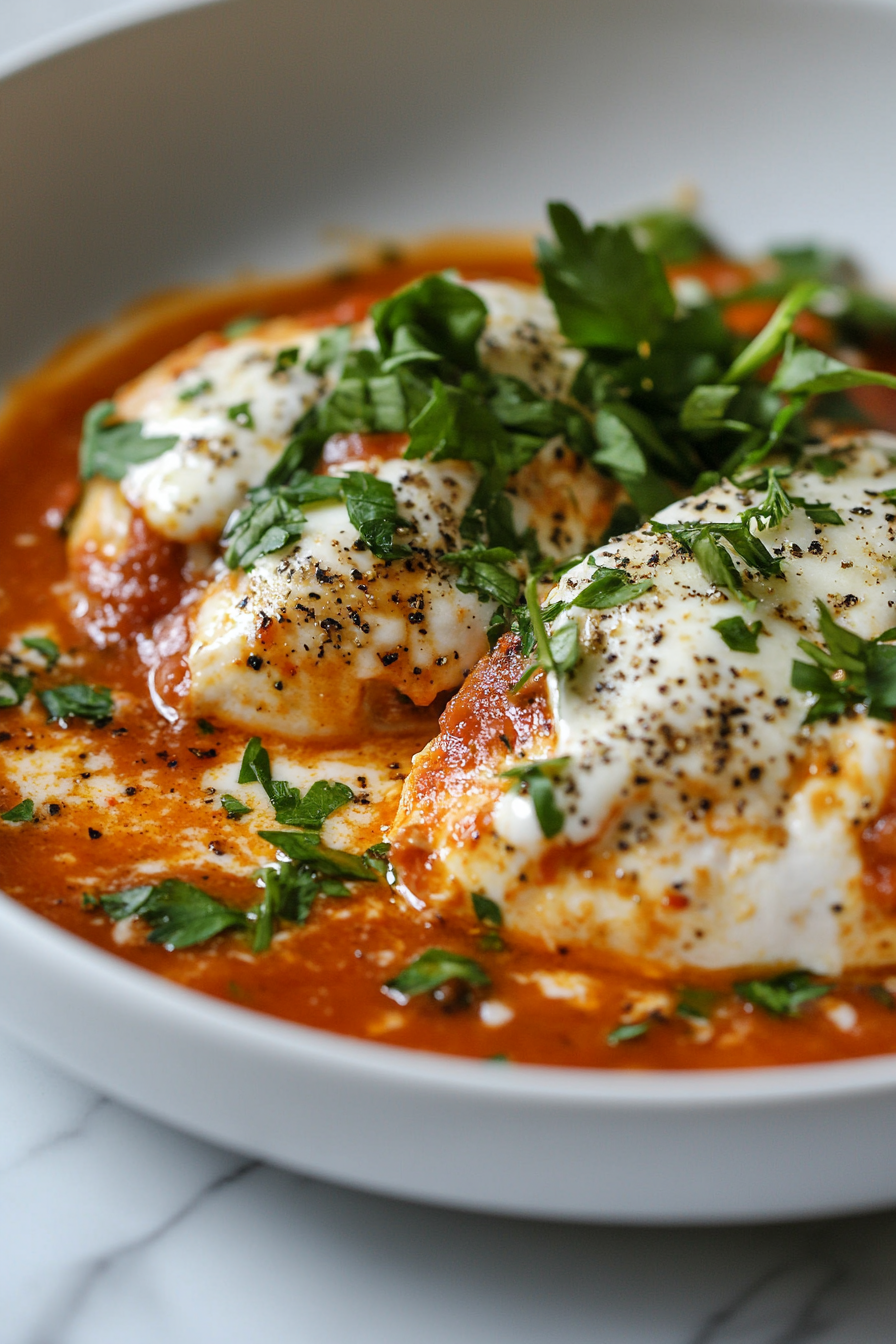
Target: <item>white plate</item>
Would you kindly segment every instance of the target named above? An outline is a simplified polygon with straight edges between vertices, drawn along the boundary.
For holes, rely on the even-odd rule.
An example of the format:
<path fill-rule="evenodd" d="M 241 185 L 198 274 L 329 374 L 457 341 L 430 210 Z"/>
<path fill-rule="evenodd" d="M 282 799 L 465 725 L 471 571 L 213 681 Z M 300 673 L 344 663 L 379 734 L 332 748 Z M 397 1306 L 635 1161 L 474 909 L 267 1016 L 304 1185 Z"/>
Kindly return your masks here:
<path fill-rule="evenodd" d="M 705 190 L 709 217 L 737 247 L 757 247 L 771 236 L 819 236 L 851 244 L 883 274 L 896 275 L 896 188 L 891 143 L 896 116 L 896 15 L 867 5 L 709 0 L 452 0 L 452 4 L 358 0 L 238 0 L 161 17 L 51 54 L 32 52 L 0 81 L 0 289 L 3 305 L 0 372 L 15 372 L 75 329 L 150 288 L 253 267 L 294 269 L 320 256 L 320 229 L 333 224 L 393 234 L 446 225 L 514 225 L 538 221 L 545 196 L 567 196 L 591 215 L 654 201 L 684 179 Z M 24 1041 L 108 1092 L 197 1133 L 309 1172 L 382 1191 L 489 1210 L 636 1221 L 699 1221 L 796 1216 L 875 1207 L 896 1201 L 896 1056 L 832 1065 L 718 1073 L 614 1073 L 472 1063 L 359 1042 L 289 1025 L 196 995 L 111 958 L 0 897 L 0 1020 Z"/>

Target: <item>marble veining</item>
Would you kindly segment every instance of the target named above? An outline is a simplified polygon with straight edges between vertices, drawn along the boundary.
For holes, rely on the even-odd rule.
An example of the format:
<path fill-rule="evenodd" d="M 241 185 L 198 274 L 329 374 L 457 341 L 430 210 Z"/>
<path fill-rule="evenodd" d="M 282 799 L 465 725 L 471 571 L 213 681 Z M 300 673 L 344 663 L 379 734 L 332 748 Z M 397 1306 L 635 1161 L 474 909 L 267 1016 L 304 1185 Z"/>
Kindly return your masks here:
<path fill-rule="evenodd" d="M 893 1344 L 896 1318 L 896 1213 L 778 1226 L 718 1229 L 641 1229 L 580 1226 L 463 1214 L 369 1196 L 270 1168 L 176 1132 L 76 1084 L 0 1036 L 0 1344 L 390 1344 L 412 1338 L 434 1344 L 683 1344 Z"/>

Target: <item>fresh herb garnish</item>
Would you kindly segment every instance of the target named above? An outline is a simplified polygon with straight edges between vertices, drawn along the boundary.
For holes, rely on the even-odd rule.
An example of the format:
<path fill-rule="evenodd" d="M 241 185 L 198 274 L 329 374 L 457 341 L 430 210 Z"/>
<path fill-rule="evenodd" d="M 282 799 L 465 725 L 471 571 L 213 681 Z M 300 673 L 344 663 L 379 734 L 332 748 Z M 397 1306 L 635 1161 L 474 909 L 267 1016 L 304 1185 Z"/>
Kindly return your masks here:
<path fill-rule="evenodd" d="M 178 879 L 167 879 L 157 884 L 137 887 L 99 897 L 99 904 L 114 921 L 136 916 L 148 923 L 152 928 L 148 941 L 161 944 L 172 950 L 185 948 L 207 940 L 230 928 L 245 928 L 248 924 L 246 911 L 228 905 L 192 884 Z"/>
<path fill-rule="evenodd" d="M 494 601 L 509 607 L 515 605 L 519 598 L 520 582 L 505 566 L 517 560 L 516 552 L 506 547 L 487 547 L 477 546 L 464 550 L 446 554 L 441 557 L 442 563 L 458 568 L 457 587 L 461 592 L 476 593 L 481 602 Z"/>
<path fill-rule="evenodd" d="M 829 993 L 834 986 L 815 981 L 809 972 L 802 970 L 793 970 L 768 979 L 754 979 L 737 982 L 733 986 L 736 993 L 743 1000 L 761 1008 L 772 1015 L 780 1017 L 795 1017 L 803 1005 Z"/>
<path fill-rule="evenodd" d="M 503 915 L 500 906 L 492 899 L 480 892 L 475 892 L 470 895 L 476 919 L 480 922 L 499 929 L 503 924 Z"/>
<path fill-rule="evenodd" d="M 888 629 L 873 640 L 866 640 L 836 624 L 824 602 L 816 599 L 820 630 L 827 649 L 803 639 L 799 640 L 798 647 L 813 659 L 813 665 L 793 660 L 791 675 L 791 687 L 814 697 L 803 722 L 807 724 L 826 718 L 837 718 L 855 705 L 862 704 L 870 717 L 892 722 L 896 713 L 896 629 Z"/>
<path fill-rule="evenodd" d="M 538 241 L 538 262 L 547 292 L 555 306 L 562 331 L 571 344 L 585 348 L 601 347 L 633 351 L 655 339 L 675 311 L 675 302 L 657 252 L 638 249 L 629 227 L 597 224 L 587 231 L 571 207 L 554 201 L 547 208 L 555 239 Z"/>
<path fill-rule="evenodd" d="M 0 709 L 12 707 L 22 703 L 31 689 L 31 679 L 29 675 L 19 675 L 3 668 L 0 672 Z"/>
<path fill-rule="evenodd" d="M 388 560 L 403 558 L 412 554 L 408 546 L 395 544 L 393 540 L 394 533 L 400 522 L 394 490 L 389 482 L 362 471 L 352 471 L 340 480 L 349 519 L 375 556 Z"/>
<path fill-rule="evenodd" d="M 474 960 L 458 953 L 436 947 L 425 950 L 395 977 L 386 982 L 385 988 L 396 992 L 406 999 L 436 990 L 450 980 L 461 980 L 474 987 L 486 987 L 491 983 L 490 978 L 483 968 Z"/>
<path fill-rule="evenodd" d="M 264 319 L 262 315 L 254 314 L 247 314 L 236 318 L 224 326 L 223 335 L 227 340 L 232 341 L 242 337 L 250 333 L 258 327 Z"/>
<path fill-rule="evenodd" d="M 275 359 L 272 371 L 274 375 L 285 372 L 290 368 L 295 366 L 298 360 L 299 352 L 298 347 L 291 347 L 280 350 Z"/>
<path fill-rule="evenodd" d="M 109 721 L 113 715 L 114 705 L 111 691 L 107 688 L 78 683 L 72 683 L 43 690 L 37 693 L 47 713 L 48 721 L 65 721 L 74 717 L 79 717 L 100 726 Z"/>
<path fill-rule="evenodd" d="M 237 783 L 260 783 L 274 808 L 278 824 L 292 826 L 317 833 L 321 830 L 324 822 L 332 813 L 354 799 L 354 794 L 350 787 L 338 781 L 317 780 L 311 785 L 303 797 L 298 787 L 273 779 L 269 755 L 257 736 L 247 743 L 241 762 Z"/>
<path fill-rule="evenodd" d="M 762 622 L 757 620 L 748 626 L 741 616 L 735 616 L 718 621 L 712 628 L 720 634 L 727 647 L 733 651 L 754 654 L 758 653 L 758 635 L 764 632 Z"/>
<path fill-rule="evenodd" d="M 633 582 L 624 570 L 599 566 L 589 559 L 589 563 L 593 564 L 594 576 L 585 587 L 573 600 L 571 605 L 589 610 L 601 610 L 613 608 L 635 600 L 653 587 L 653 580 L 648 578 Z"/>
<path fill-rule="evenodd" d="M 339 500 L 342 496 L 343 481 L 332 477 L 315 475 L 299 468 L 289 485 L 273 486 L 266 484 L 247 491 L 247 504 L 229 520 L 222 534 L 222 540 L 228 543 L 224 558 L 229 568 L 251 570 L 257 560 L 267 554 L 278 551 L 301 537 L 307 518 L 304 507 Z"/>
<path fill-rule="evenodd" d="M 251 407 L 249 402 L 245 402 L 230 407 L 227 411 L 227 415 L 229 419 L 241 427 L 254 430 L 256 427 L 254 418 L 251 411 Z"/>
<path fill-rule="evenodd" d="M 178 398 L 180 401 L 189 402 L 212 390 L 212 383 L 207 379 L 203 379 L 194 385 L 181 391 Z"/>
<path fill-rule="evenodd" d="M 714 1006 L 719 997 L 718 993 L 708 989 L 697 987 L 686 987 L 680 991 L 679 1000 L 675 1010 L 677 1016 L 696 1021 L 705 1022 L 711 1019 Z"/>
<path fill-rule="evenodd" d="M 33 800 L 26 799 L 0 815 L 0 821 L 16 824 L 33 820 L 35 810 Z"/>
<path fill-rule="evenodd" d="M 221 804 L 227 815 L 228 819 L 237 819 L 252 812 L 254 810 L 234 796 L 226 793 L 221 795 Z"/>
<path fill-rule="evenodd" d="M 204 718 L 197 719 L 197 726 L 200 732 L 205 735 L 213 734 L 217 731 L 214 725 Z"/>
<path fill-rule="evenodd" d="M 37 636 L 22 637 L 23 646 L 38 653 L 44 658 L 47 669 L 52 671 L 61 656 L 61 652 L 57 644 L 49 638 Z"/>
<path fill-rule="evenodd" d="M 555 800 L 553 782 L 563 771 L 569 763 L 568 756 L 550 760 L 528 763 L 503 771 L 500 777 L 513 779 L 518 789 L 530 796 L 544 838 L 551 839 L 563 829 L 565 815 Z"/>
<path fill-rule="evenodd" d="M 649 1020 L 637 1022 L 620 1024 L 609 1033 L 606 1038 L 608 1044 L 614 1046 L 641 1037 L 648 1032 L 650 1025 Z"/>
<path fill-rule="evenodd" d="M 81 479 L 88 480 L 98 475 L 117 482 L 123 478 L 130 466 L 153 460 L 176 445 L 178 441 L 177 436 L 144 437 L 141 422 L 133 421 L 123 422 L 114 420 L 117 413 L 115 402 L 103 401 L 93 405 L 84 418 L 79 460 Z"/>
<path fill-rule="evenodd" d="M 537 653 L 537 657 L 511 689 L 511 694 L 517 693 L 538 670 L 559 678 L 571 672 L 578 663 L 580 654 L 578 624 L 574 621 L 567 621 L 549 636 L 546 627 L 546 620 L 552 619 L 564 610 L 566 604 L 559 602 L 543 610 L 538 599 L 538 581 L 536 575 L 530 575 L 525 588 L 526 608 Z"/>

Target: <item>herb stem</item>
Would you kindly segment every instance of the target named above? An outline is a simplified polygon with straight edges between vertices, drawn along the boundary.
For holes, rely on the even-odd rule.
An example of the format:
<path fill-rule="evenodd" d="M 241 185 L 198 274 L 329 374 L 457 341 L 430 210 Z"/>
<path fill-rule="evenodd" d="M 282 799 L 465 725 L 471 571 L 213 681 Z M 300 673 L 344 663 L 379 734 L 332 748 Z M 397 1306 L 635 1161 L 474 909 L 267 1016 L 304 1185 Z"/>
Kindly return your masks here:
<path fill-rule="evenodd" d="M 533 574 L 527 579 L 525 589 L 525 598 L 535 636 L 539 660 L 545 668 L 557 675 L 557 669 L 541 609 L 538 593 L 538 577 Z"/>
<path fill-rule="evenodd" d="M 734 361 L 721 379 L 722 384 L 739 384 L 751 376 L 776 354 L 790 330 L 797 315 L 806 308 L 823 286 L 817 280 L 806 280 L 795 285 L 783 299 L 765 326 Z"/>

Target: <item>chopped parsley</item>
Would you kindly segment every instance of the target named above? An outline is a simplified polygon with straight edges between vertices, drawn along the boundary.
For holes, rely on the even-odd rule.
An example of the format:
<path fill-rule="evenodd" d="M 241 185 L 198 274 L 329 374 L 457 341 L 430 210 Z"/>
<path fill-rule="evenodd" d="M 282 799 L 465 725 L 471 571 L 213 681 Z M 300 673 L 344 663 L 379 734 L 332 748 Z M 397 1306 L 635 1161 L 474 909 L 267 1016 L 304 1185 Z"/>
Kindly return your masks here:
<path fill-rule="evenodd" d="M 733 651 L 754 654 L 758 653 L 758 635 L 765 632 L 761 621 L 755 621 L 749 627 L 740 615 L 724 619 L 714 624 L 712 628 L 720 634 L 727 647 Z"/>
<path fill-rule="evenodd" d="M 227 413 L 228 418 L 241 427 L 254 430 L 256 426 L 249 401 L 228 408 Z"/>
<path fill-rule="evenodd" d="M 809 972 L 802 970 L 792 970 L 768 979 L 753 979 L 734 983 L 735 993 L 743 1000 L 758 1007 L 776 1017 L 796 1017 L 802 1006 L 829 993 L 834 986 L 814 980 Z"/>
<path fill-rule="evenodd" d="M 566 604 L 559 602 L 543 610 L 538 599 L 538 581 L 536 575 L 530 575 L 525 588 L 526 609 L 531 627 L 537 657 L 511 689 L 512 694 L 520 690 L 534 674 L 540 670 L 559 678 L 569 674 L 576 666 L 580 657 L 578 624 L 574 621 L 565 622 L 549 636 L 546 627 L 546 621 L 551 620 L 564 610 Z"/>
<path fill-rule="evenodd" d="M 207 379 L 202 380 L 180 392 L 178 399 L 183 402 L 189 402 L 212 390 L 213 386 L 211 382 Z"/>
<path fill-rule="evenodd" d="M 50 687 L 37 693 L 47 713 L 48 721 L 60 721 L 64 723 L 70 718 L 79 717 L 98 726 L 102 726 L 112 718 L 114 710 L 112 692 L 107 688 L 78 683 Z"/>
<path fill-rule="evenodd" d="M 26 799 L 0 815 L 0 821 L 16 824 L 33 820 L 35 810 L 33 800 Z"/>
<path fill-rule="evenodd" d="M 162 944 L 170 950 L 185 948 L 207 940 L 228 929 L 247 927 L 246 911 L 228 905 L 192 884 L 178 879 L 166 879 L 157 884 L 141 886 L 101 896 L 98 903 L 114 921 L 137 916 L 152 927 L 148 942 Z"/>
<path fill-rule="evenodd" d="M 608 1033 L 606 1039 L 608 1044 L 613 1046 L 642 1037 L 648 1032 L 651 1023 L 647 1020 L 638 1022 L 622 1023 Z"/>
<path fill-rule="evenodd" d="M 477 546 L 456 552 L 447 553 L 441 557 L 442 563 L 459 569 L 456 585 L 461 592 L 475 593 L 482 602 L 494 601 L 505 606 L 513 606 L 518 602 L 520 591 L 520 581 L 505 567 L 517 559 L 516 552 L 506 547 L 488 547 Z"/>
<path fill-rule="evenodd" d="M 31 650 L 38 653 L 44 658 L 47 669 L 52 671 L 61 656 L 61 652 L 57 644 L 49 638 L 37 636 L 22 637 L 22 645 Z"/>
<path fill-rule="evenodd" d="M 699 1022 L 705 1022 L 711 1019 L 714 1006 L 719 997 L 717 992 L 703 988 L 690 986 L 681 990 L 675 1012 L 677 1016 Z"/>
<path fill-rule="evenodd" d="M 388 560 L 403 558 L 412 554 L 408 546 L 395 544 L 393 540 L 394 532 L 400 524 L 394 490 L 389 482 L 362 471 L 352 471 L 340 480 L 349 520 L 376 557 Z"/>
<path fill-rule="evenodd" d="M 303 797 L 298 787 L 273 779 L 269 755 L 258 737 L 253 737 L 245 748 L 238 777 L 238 784 L 260 783 L 273 807 L 278 824 L 292 826 L 319 834 L 325 820 L 339 808 L 352 801 L 355 795 L 349 786 L 337 781 L 318 780 L 311 785 Z"/>
<path fill-rule="evenodd" d="M 79 460 L 81 478 L 86 481 L 98 475 L 114 481 L 122 480 L 130 466 L 152 460 L 174 447 L 178 441 L 177 436 L 144 437 L 142 423 L 135 421 L 122 422 L 115 419 L 117 412 L 114 401 L 103 401 L 94 405 L 84 417 Z"/>
<path fill-rule="evenodd" d="M 298 347 L 291 347 L 280 350 L 275 359 L 272 371 L 274 375 L 285 372 L 290 368 L 295 366 L 298 360 L 299 352 Z"/>
<path fill-rule="evenodd" d="M 824 603 L 816 599 L 820 631 L 827 647 L 823 648 L 804 639 L 799 640 L 798 647 L 814 661 L 810 664 L 794 659 L 791 672 L 791 687 L 814 697 L 803 722 L 807 724 L 826 718 L 837 718 L 856 705 L 864 705 L 869 716 L 891 722 L 896 713 L 896 629 L 888 629 L 873 640 L 865 640 L 836 623 Z"/>
<path fill-rule="evenodd" d="M 229 519 L 221 537 L 227 544 L 224 559 L 229 568 L 251 570 L 257 560 L 267 554 L 278 551 L 301 537 L 307 517 L 304 507 L 342 498 L 342 481 L 326 476 L 314 476 L 304 469 L 298 469 L 289 485 L 264 485 L 248 490 L 246 505 Z"/>
<path fill-rule="evenodd" d="M 31 689 L 31 678 L 27 675 L 20 675 L 6 669 L 0 669 L 0 709 L 12 707 L 22 703 Z"/>
<path fill-rule="evenodd" d="M 451 980 L 460 980 L 473 987 L 487 987 L 491 982 L 487 973 L 475 960 L 449 950 L 436 947 L 425 950 L 395 977 L 386 982 L 385 988 L 396 993 L 406 999 L 435 991 Z"/>
<path fill-rule="evenodd" d="M 503 771 L 500 777 L 515 780 L 515 786 L 531 798 L 540 828 L 545 838 L 551 839 L 563 829 L 565 815 L 555 800 L 553 782 L 569 763 L 569 757 L 558 758 L 525 764 Z"/>
<path fill-rule="evenodd" d="M 228 819 L 237 819 L 252 812 L 252 808 L 242 802 L 233 795 L 224 793 L 221 797 L 221 804 L 227 815 Z"/>
<path fill-rule="evenodd" d="M 471 896 L 472 905 L 477 919 L 480 923 L 488 924 L 495 928 L 503 926 L 503 918 L 501 907 L 492 899 L 480 892 L 474 892 Z"/>
<path fill-rule="evenodd" d="M 653 587 L 653 580 L 649 578 L 633 582 L 624 570 L 599 566 L 589 556 L 589 564 L 594 568 L 594 576 L 580 593 L 573 599 L 571 605 L 591 610 L 601 610 L 613 608 L 635 600 Z"/>

